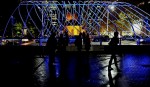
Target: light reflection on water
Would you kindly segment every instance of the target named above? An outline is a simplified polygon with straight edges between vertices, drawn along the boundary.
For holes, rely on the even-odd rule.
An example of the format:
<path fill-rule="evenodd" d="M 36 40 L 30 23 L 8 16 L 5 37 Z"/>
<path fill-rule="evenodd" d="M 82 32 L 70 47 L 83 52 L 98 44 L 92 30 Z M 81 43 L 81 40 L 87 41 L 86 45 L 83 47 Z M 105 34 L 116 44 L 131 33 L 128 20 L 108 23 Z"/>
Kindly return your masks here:
<path fill-rule="evenodd" d="M 122 61 L 123 61 L 122 64 L 123 68 L 122 66 L 123 73 L 126 77 L 128 80 L 128 82 L 130 82 L 129 84 L 132 86 L 150 86 L 150 82 L 149 84 L 150 80 L 150 55 L 148 54 L 127 54 L 129 55 L 125 55 Z"/>
<path fill-rule="evenodd" d="M 150 81 L 150 56 L 146 54 L 138 54 L 140 55 L 134 54 L 125 54 L 121 59 L 118 55 L 118 60 L 121 60 L 121 62 L 118 62 L 118 64 L 122 70 L 122 75 L 117 79 L 113 79 L 116 80 L 117 84 L 121 86 L 119 87 L 134 87 L 135 85 L 139 85 L 144 84 L 145 86 L 150 85 L 148 82 Z M 105 87 L 110 87 L 109 83 L 108 70 L 107 68 L 110 56 L 110 55 L 103 54 L 103 55 L 94 56 L 94 58 L 90 56 L 89 58 L 90 58 L 89 62 L 90 66 L 90 81 L 89 79 L 90 84 L 103 85 L 105 84 Z M 36 58 L 35 61 L 35 67 L 43 61 L 45 62 L 39 67 L 35 73 L 35 75 L 40 83 L 44 84 L 49 76 L 49 71 L 48 64 L 49 60 L 48 57 L 44 57 L 46 58 Z M 70 61 L 68 70 L 69 74 L 68 73 L 70 81 L 71 80 L 75 78 L 74 74 L 75 72 L 75 64 L 77 64 L 76 59 L 77 58 L 71 58 Z M 59 59 L 60 58 L 56 57 L 56 64 L 55 62 L 56 68 L 56 76 L 59 77 L 60 71 Z M 111 71 L 112 78 L 114 78 L 118 74 L 114 65 L 113 63 L 112 68 L 115 69 Z M 113 82 L 115 82 L 114 80 Z"/>

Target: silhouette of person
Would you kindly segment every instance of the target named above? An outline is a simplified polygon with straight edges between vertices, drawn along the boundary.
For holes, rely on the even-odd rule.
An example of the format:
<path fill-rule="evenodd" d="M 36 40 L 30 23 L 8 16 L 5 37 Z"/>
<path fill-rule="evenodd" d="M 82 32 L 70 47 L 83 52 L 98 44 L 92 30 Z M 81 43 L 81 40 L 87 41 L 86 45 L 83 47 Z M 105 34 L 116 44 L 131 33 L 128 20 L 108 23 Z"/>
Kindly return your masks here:
<path fill-rule="evenodd" d="M 100 33 L 99 31 L 98 34 L 100 45 L 102 45 L 103 38 L 101 34 Z"/>
<path fill-rule="evenodd" d="M 85 55 L 83 59 L 84 67 L 83 65 L 85 79 L 88 80 L 89 80 L 90 75 L 90 71 L 89 60 L 89 53 L 90 55 L 89 51 L 91 46 L 90 40 L 88 32 L 85 36 L 85 51 L 86 49 Z"/>
<path fill-rule="evenodd" d="M 56 72 L 54 64 L 55 62 L 55 53 L 57 46 L 57 39 L 54 37 L 56 36 L 55 32 L 52 32 L 52 33 L 48 39 L 46 45 L 46 52 L 48 53 L 49 59 L 49 64 L 50 78 L 50 82 L 53 83 L 56 81 Z"/>
<path fill-rule="evenodd" d="M 65 40 L 62 33 L 61 35 L 60 33 L 60 37 L 58 39 L 58 49 L 57 47 L 58 51 L 59 52 L 64 52 L 66 49 L 66 45 Z"/>
<path fill-rule="evenodd" d="M 109 82 L 110 87 L 115 87 L 115 85 L 113 81 L 113 76 L 112 78 L 111 70 L 108 70 L 108 74 Z"/>
<path fill-rule="evenodd" d="M 76 46 L 78 51 L 77 52 L 77 59 L 76 57 L 77 62 L 75 72 L 75 76 L 76 74 L 75 78 L 77 82 L 76 86 L 77 85 L 79 85 L 75 87 L 79 87 L 80 84 L 81 86 L 82 80 L 81 82 L 81 78 L 83 75 L 83 67 L 82 69 L 83 65 L 83 60 L 82 55 L 84 54 L 81 53 L 82 45 L 82 33 L 79 33 L 79 36 L 77 36 L 75 42 L 75 46 Z"/>
<path fill-rule="evenodd" d="M 69 36 L 67 31 L 65 31 L 65 43 L 67 47 L 69 43 Z"/>
<path fill-rule="evenodd" d="M 86 33 L 84 31 L 82 34 L 83 42 L 84 45 L 85 43 Z"/>
<path fill-rule="evenodd" d="M 117 64 L 116 51 L 115 47 L 119 44 L 118 32 L 116 32 L 118 31 L 114 32 L 114 36 L 109 43 L 109 44 L 111 47 L 112 51 L 111 58 L 110 57 L 108 68 L 109 70 L 113 70 L 112 66 L 111 68 L 113 58 L 114 60 L 114 62 L 117 69 L 117 71 L 121 71 L 120 70 Z"/>
<path fill-rule="evenodd" d="M 58 80 L 62 81 L 66 79 L 66 65 L 65 67 L 66 62 L 65 53 L 66 49 L 66 45 L 65 38 L 64 39 L 63 34 L 60 34 L 59 38 L 58 39 L 58 46 L 57 50 L 58 48 L 58 52 L 60 59 L 60 77 L 59 75 L 60 79 Z"/>
<path fill-rule="evenodd" d="M 119 43 L 118 32 L 116 32 L 118 31 L 114 32 L 114 36 L 109 43 L 109 45 L 113 46 L 117 46 Z"/>
<path fill-rule="evenodd" d="M 85 49 L 88 53 L 89 52 L 91 45 L 90 40 L 88 32 L 87 35 L 85 37 Z"/>
<path fill-rule="evenodd" d="M 78 37 L 76 38 L 75 42 L 75 46 L 77 46 L 77 50 L 80 52 L 82 48 L 82 33 L 80 32 Z"/>

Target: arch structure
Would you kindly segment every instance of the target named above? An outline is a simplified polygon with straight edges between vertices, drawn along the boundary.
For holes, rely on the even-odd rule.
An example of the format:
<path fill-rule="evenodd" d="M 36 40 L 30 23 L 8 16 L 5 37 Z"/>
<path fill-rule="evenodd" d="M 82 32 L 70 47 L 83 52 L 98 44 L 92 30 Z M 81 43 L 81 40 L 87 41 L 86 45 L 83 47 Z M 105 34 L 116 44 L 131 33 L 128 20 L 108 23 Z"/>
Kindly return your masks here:
<path fill-rule="evenodd" d="M 42 38 L 47 37 L 52 33 L 50 32 L 55 32 L 58 34 L 67 30 L 69 35 L 78 35 L 80 31 L 81 32 L 86 32 L 90 34 L 91 35 L 107 35 L 111 37 L 113 36 L 113 31 L 117 31 L 119 32 L 121 36 L 128 35 L 132 37 L 135 36 L 148 36 L 149 38 L 150 32 L 150 15 L 141 9 L 131 4 L 125 2 L 121 2 L 99 1 L 71 1 L 73 2 L 65 1 L 60 1 L 62 2 L 56 1 L 22 1 L 18 6 L 11 15 L 7 23 L 3 33 L 2 38 L 4 38 L 8 37 L 13 38 L 17 37 L 24 38 L 25 36 L 29 36 L 33 38 Z"/>

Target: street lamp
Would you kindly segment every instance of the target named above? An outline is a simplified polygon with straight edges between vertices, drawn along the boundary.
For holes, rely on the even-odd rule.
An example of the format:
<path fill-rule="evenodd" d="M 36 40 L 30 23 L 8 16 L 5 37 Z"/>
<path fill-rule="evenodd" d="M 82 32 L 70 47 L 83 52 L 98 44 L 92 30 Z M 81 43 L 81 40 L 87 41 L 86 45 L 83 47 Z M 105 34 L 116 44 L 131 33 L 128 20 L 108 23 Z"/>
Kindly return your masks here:
<path fill-rule="evenodd" d="M 116 10 L 115 9 L 115 6 L 113 5 L 109 5 L 108 8 L 109 9 L 112 11 Z"/>
<path fill-rule="evenodd" d="M 115 10 L 115 6 L 113 5 L 108 5 L 107 14 L 107 34 L 109 37 L 108 27 L 109 29 L 109 22 L 108 24 L 109 20 L 109 10 L 114 11 Z"/>
<path fill-rule="evenodd" d="M 41 20 L 42 27 L 39 40 L 39 46 L 42 46 L 43 32 L 44 34 L 43 28 L 44 30 L 44 13 L 43 8 L 44 10 L 43 6 L 41 7 L 38 6 L 38 8 L 41 12 L 41 17 L 42 15 Z"/>
<path fill-rule="evenodd" d="M 27 26 L 25 24 L 23 27 L 23 36 L 26 36 L 27 34 Z"/>

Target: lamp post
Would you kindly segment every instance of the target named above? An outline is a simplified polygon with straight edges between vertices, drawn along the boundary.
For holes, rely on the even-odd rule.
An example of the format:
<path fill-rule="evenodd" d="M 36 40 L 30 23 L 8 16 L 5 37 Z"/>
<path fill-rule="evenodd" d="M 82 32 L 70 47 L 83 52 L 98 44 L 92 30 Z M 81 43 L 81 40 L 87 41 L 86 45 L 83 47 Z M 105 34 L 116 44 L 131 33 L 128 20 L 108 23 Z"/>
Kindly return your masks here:
<path fill-rule="evenodd" d="M 107 10 L 107 31 L 106 29 L 107 33 L 108 37 L 109 35 L 108 29 L 109 23 L 108 25 L 109 17 L 109 10 Z"/>
<path fill-rule="evenodd" d="M 20 46 L 24 40 L 25 41 L 27 34 L 27 27 L 25 23 L 24 23 L 22 31 L 22 35 L 20 40 L 19 41 Z"/>
<path fill-rule="evenodd" d="M 112 11 L 116 10 L 115 9 L 115 6 L 113 5 L 108 5 L 107 14 L 107 34 L 109 37 L 109 12 L 110 14 L 109 9 Z"/>

